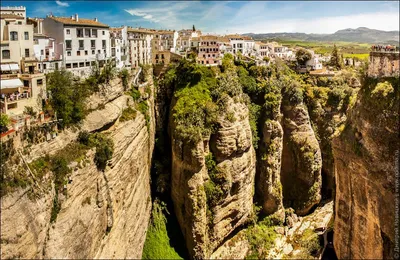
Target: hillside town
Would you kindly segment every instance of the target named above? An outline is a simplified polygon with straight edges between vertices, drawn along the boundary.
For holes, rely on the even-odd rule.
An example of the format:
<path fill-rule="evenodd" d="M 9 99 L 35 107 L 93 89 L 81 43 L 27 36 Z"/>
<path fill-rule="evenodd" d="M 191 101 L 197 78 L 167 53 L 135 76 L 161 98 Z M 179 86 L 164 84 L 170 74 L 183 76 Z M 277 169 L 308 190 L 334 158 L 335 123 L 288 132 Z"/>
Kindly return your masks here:
<path fill-rule="evenodd" d="M 194 26 L 190 29 L 178 30 L 161 30 L 141 28 L 134 28 L 127 26 L 115 28 L 103 23 L 97 18 L 84 18 L 76 14 L 69 17 L 57 17 L 49 14 L 44 18 L 30 18 L 26 16 L 27 11 L 24 6 L 1 7 L 1 47 L 1 111 L 17 121 L 22 119 L 26 107 L 30 107 L 37 112 L 41 112 L 42 103 L 47 100 L 46 83 L 46 74 L 56 70 L 65 69 L 82 78 L 88 77 L 95 65 L 102 68 L 106 62 L 112 60 L 118 70 L 127 69 L 134 69 L 144 65 L 153 65 L 156 72 L 160 72 L 172 62 L 176 62 L 183 58 L 195 58 L 197 63 L 206 66 L 219 66 L 225 54 L 230 54 L 237 58 L 260 65 L 267 65 L 274 62 L 278 59 L 289 62 L 296 62 L 296 54 L 297 48 L 289 48 L 276 42 L 255 41 L 250 37 L 236 34 L 222 35 L 214 35 L 204 34 Z M 311 56 L 304 64 L 298 64 L 298 72 L 314 75 L 333 76 L 333 72 L 324 67 L 323 63 L 329 61 L 330 57 L 317 54 L 312 50 L 307 49 Z M 354 65 L 358 66 L 361 62 L 345 59 L 346 65 Z M 374 46 L 374 50 L 388 49 Z"/>

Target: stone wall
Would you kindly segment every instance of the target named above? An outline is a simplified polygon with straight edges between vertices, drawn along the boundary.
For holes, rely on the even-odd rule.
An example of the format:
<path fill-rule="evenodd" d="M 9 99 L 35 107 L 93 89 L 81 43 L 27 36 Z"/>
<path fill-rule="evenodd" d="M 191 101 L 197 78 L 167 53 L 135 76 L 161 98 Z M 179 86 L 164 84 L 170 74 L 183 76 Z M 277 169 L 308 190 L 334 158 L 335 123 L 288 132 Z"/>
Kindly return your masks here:
<path fill-rule="evenodd" d="M 369 62 L 368 75 L 371 77 L 390 77 L 399 76 L 400 70 L 400 53 L 392 52 L 371 52 Z"/>

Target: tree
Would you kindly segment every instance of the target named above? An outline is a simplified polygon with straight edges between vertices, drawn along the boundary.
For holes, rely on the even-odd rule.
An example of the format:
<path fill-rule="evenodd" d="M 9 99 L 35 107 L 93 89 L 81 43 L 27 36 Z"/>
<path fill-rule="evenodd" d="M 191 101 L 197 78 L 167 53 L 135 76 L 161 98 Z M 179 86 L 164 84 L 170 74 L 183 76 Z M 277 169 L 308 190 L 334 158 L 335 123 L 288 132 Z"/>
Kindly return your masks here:
<path fill-rule="evenodd" d="M 337 69 L 341 69 L 343 66 L 343 61 L 341 55 L 340 55 L 336 46 L 335 44 L 334 47 L 332 51 L 330 62 L 330 65 Z"/>
<path fill-rule="evenodd" d="M 193 31 L 196 31 L 195 26 L 194 24 L 193 27 Z"/>
<path fill-rule="evenodd" d="M 7 131 L 7 127 L 10 123 L 11 121 L 7 115 L 5 114 L 1 114 L 0 119 L 0 132 L 2 133 Z"/>
<path fill-rule="evenodd" d="M 299 65 L 305 65 L 307 61 L 311 59 L 312 58 L 312 54 L 310 52 L 303 48 L 300 48 L 296 53 L 296 59 Z"/>

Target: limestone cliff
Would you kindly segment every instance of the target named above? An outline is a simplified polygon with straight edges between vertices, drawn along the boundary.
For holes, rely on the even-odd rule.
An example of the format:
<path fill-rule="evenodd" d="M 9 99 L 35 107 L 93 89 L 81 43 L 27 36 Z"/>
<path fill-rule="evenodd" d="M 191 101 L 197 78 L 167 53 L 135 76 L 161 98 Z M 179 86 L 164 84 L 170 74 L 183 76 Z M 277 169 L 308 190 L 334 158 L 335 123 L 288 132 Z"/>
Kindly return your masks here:
<path fill-rule="evenodd" d="M 228 235 L 245 222 L 252 211 L 253 190 L 255 171 L 255 152 L 252 144 L 252 140 L 248 117 L 248 110 L 246 105 L 229 98 L 227 107 L 229 112 L 233 116 L 230 120 L 226 119 L 226 114 L 221 114 L 218 118 L 218 126 L 214 134 L 197 143 L 186 142 L 174 134 L 174 123 L 171 124 L 172 142 L 172 198 L 174 202 L 175 212 L 186 240 L 188 250 L 192 257 L 196 259 L 208 258 L 215 249 Z M 217 172 L 211 172 L 209 165 L 214 159 Z M 207 192 L 218 194 L 218 198 L 211 198 L 206 196 Z M 211 159 L 210 154 L 216 157 Z"/>
<path fill-rule="evenodd" d="M 149 221 L 151 207 L 150 184 L 150 168 L 154 143 L 154 98 L 152 94 L 145 101 L 149 107 L 147 117 L 138 112 L 134 119 L 122 122 L 117 121 L 123 109 L 132 102 L 131 97 L 124 96 L 120 94 L 111 99 L 106 98 L 105 104 L 89 114 L 83 123 L 82 128 L 92 131 L 102 131 L 106 124 L 108 130 L 103 131 L 114 143 L 114 153 L 104 172 L 98 170 L 93 162 L 94 153 L 93 149 L 87 151 L 82 160 L 69 166 L 73 169 L 63 193 L 58 195 L 58 200 L 62 201 L 60 210 L 55 221 L 51 223 L 53 203 L 55 195 L 51 172 L 46 173 L 42 180 L 34 185 L 34 194 L 31 188 L 19 189 L 2 197 L 1 217 L 1 258 L 93 258 L 140 258 L 146 235 L 147 225 Z M 70 141 L 75 141 L 78 132 L 65 131 L 50 143 L 42 143 L 31 148 L 31 155 L 26 158 L 32 160 L 42 156 L 51 149 L 52 155 L 67 146 Z M 151 78 L 148 85 L 153 89 Z M 21 160 L 21 167 L 26 170 Z"/>
<path fill-rule="evenodd" d="M 395 179 L 396 163 L 399 159 L 399 138 L 398 134 L 399 124 L 399 80 L 391 78 L 387 79 L 374 79 L 366 78 L 360 90 L 357 103 L 354 108 L 349 114 L 346 126 L 340 136 L 334 139 L 333 148 L 335 163 L 336 187 L 334 239 L 335 250 L 339 258 L 357 258 L 382 259 L 392 258 L 395 244 L 394 220 L 396 215 L 395 208 Z"/>
<path fill-rule="evenodd" d="M 322 164 L 321 153 L 318 142 L 313 131 L 308 113 L 305 107 L 302 103 L 295 105 L 288 105 L 287 103 L 283 105 L 284 124 L 283 122 L 284 136 L 282 158 L 282 166 L 281 177 L 283 189 L 283 194 L 286 206 L 294 208 L 297 214 L 304 215 L 308 213 L 312 207 L 318 204 L 321 199 L 321 186 L 322 182 L 321 175 L 321 170 Z"/>

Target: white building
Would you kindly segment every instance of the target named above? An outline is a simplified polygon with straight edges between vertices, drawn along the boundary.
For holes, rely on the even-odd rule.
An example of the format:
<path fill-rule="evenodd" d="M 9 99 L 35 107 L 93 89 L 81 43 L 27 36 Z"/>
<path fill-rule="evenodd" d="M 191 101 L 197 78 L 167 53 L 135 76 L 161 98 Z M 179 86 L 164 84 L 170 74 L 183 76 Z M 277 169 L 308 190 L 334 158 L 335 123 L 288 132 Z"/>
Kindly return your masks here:
<path fill-rule="evenodd" d="M 153 35 L 154 31 L 141 28 L 127 28 L 128 50 L 128 60 L 131 67 L 137 67 L 142 64 L 144 65 L 152 63 L 152 45 Z"/>
<path fill-rule="evenodd" d="M 115 59 L 117 68 L 120 69 L 124 67 L 129 67 L 130 65 L 127 54 L 129 50 L 127 30 L 127 26 L 123 26 L 125 27 L 117 28 L 112 28 L 110 29 L 111 51 L 111 56 Z"/>
<path fill-rule="evenodd" d="M 47 16 L 43 22 L 43 33 L 51 38 L 55 39 L 55 52 L 58 53 L 63 61 L 63 67 L 77 75 L 82 76 L 87 76 L 90 72 L 93 65 L 98 62 L 100 67 L 102 67 L 107 59 L 111 57 L 111 52 L 109 26 L 102 23 L 98 22 L 97 18 L 91 19 L 85 19 L 79 18 L 77 14 L 70 17 L 61 17 Z"/>
<path fill-rule="evenodd" d="M 318 70 L 323 68 L 322 64 L 319 59 L 318 55 L 316 55 L 311 58 L 311 59 L 306 62 L 306 66 L 312 70 Z"/>
<path fill-rule="evenodd" d="M 188 29 L 184 29 L 186 30 L 182 30 L 178 31 L 178 36 L 176 46 L 176 51 L 179 52 L 185 52 L 195 47 L 192 43 L 192 39 L 201 36 L 201 31 L 195 30 L 197 31 L 195 31 Z"/>
<path fill-rule="evenodd" d="M 5 14 L 13 14 L 18 16 L 23 17 L 24 21 L 26 18 L 26 8 L 23 6 L 9 6 L 5 7 L 4 6 L 0 7 L 0 15 L 3 16 Z"/>
<path fill-rule="evenodd" d="M 238 35 L 228 35 L 224 37 L 229 38 L 233 51 L 234 54 L 238 54 L 239 52 L 243 55 L 247 56 L 251 56 L 253 54 L 254 50 L 255 43 L 252 39 L 251 37 Z"/>
<path fill-rule="evenodd" d="M 255 50 L 255 55 L 257 59 L 261 59 L 261 60 L 265 58 L 266 57 L 270 57 L 270 54 L 272 49 L 269 44 L 261 42 L 255 42 L 254 48 Z"/>

